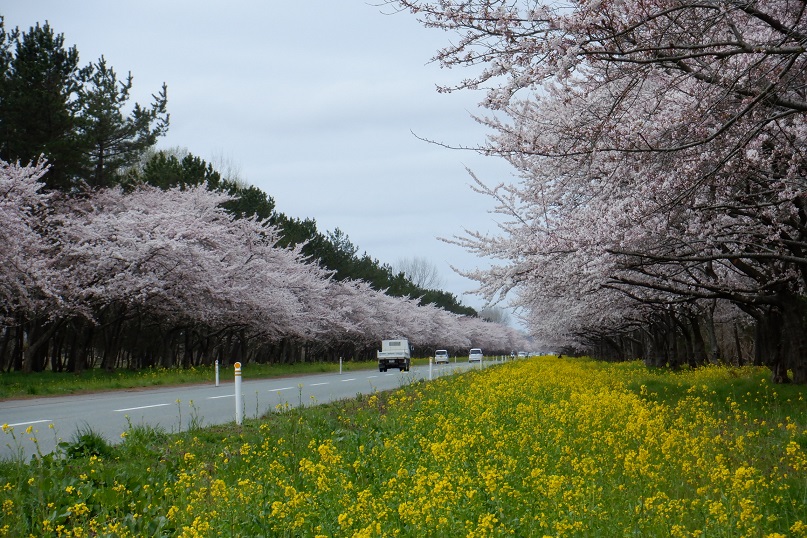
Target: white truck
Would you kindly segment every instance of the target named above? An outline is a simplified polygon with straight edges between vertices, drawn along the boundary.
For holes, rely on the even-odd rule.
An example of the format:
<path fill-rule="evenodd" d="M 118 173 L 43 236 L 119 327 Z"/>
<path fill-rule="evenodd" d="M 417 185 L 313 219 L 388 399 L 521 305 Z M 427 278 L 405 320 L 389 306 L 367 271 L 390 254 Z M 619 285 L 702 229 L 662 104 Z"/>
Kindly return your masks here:
<path fill-rule="evenodd" d="M 382 340 L 382 350 L 377 352 L 378 364 L 380 372 L 386 372 L 388 368 L 397 368 L 401 371 L 409 371 L 411 358 L 409 343 L 407 339 L 396 339 L 392 340 Z"/>

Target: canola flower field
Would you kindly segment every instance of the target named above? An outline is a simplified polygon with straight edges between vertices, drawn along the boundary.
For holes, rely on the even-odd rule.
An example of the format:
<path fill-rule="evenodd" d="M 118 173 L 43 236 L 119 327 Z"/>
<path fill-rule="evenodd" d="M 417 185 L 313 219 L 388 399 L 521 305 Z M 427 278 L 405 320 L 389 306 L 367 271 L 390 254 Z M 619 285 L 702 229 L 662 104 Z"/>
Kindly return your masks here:
<path fill-rule="evenodd" d="M 117 446 L 76 444 L 29 462 L 0 462 L 0 536 L 67 536 L 414 537 L 774 537 L 807 536 L 807 405 L 804 387 L 771 385 L 764 369 L 715 367 L 674 372 L 646 369 L 640 362 L 601 363 L 588 360 L 539 357 L 404 386 L 395 391 L 301 409 L 278 408 L 259 420 L 170 434 L 133 424 Z M 24 443 L 43 433 L 3 427 L 5 442 Z"/>

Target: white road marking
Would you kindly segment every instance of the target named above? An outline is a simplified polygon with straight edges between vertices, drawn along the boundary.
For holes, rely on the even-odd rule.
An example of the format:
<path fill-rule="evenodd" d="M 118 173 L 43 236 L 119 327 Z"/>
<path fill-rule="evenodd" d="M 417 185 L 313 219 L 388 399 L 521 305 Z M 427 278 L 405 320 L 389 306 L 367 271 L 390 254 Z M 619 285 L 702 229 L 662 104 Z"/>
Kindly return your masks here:
<path fill-rule="evenodd" d="M 290 390 L 294 388 L 295 387 L 282 387 L 284 388 L 270 389 L 267 391 L 271 392 L 277 392 L 285 390 Z"/>
<path fill-rule="evenodd" d="M 312 387 L 316 386 L 327 385 L 330 383 L 328 382 L 322 382 L 320 383 L 315 383 L 308 385 Z"/>
<path fill-rule="evenodd" d="M 347 379 L 343 379 L 340 381 L 344 382 L 347 382 L 356 380 L 356 378 L 349 378 Z"/>
<path fill-rule="evenodd" d="M 49 420 L 42 419 L 44 420 L 37 420 L 33 421 L 25 422 L 10 424 L 6 424 L 3 426 L 12 427 L 27 425 L 30 425 L 42 423 L 52 423 L 52 420 L 47 419 Z"/>
<path fill-rule="evenodd" d="M 230 395 L 225 395 L 209 397 L 206 399 L 214 399 L 227 398 L 234 397 L 234 394 L 228 394 Z"/>
<path fill-rule="evenodd" d="M 113 410 L 113 412 L 123 412 L 151 408 L 162 407 L 172 405 L 169 403 L 166 403 L 162 404 L 158 404 L 136 407 L 120 409 Z"/>

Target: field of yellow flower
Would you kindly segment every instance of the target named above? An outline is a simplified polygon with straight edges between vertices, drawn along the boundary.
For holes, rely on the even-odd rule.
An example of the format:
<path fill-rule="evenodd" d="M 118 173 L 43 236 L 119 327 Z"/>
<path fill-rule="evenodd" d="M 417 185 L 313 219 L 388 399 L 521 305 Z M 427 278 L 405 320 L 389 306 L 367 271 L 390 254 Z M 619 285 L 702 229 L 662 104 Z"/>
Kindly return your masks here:
<path fill-rule="evenodd" d="M 770 385 L 762 369 L 713 367 L 676 372 L 652 371 L 637 362 L 611 364 L 579 359 L 543 357 L 496 366 L 329 405 L 298 409 L 284 409 L 244 425 L 207 428 L 173 435 L 133 426 L 121 444 L 99 454 L 45 456 L 30 463 L 0 463 L 0 536 L 142 536 L 469 537 L 514 536 L 768 537 L 807 536 L 807 405 L 804 387 Z"/>

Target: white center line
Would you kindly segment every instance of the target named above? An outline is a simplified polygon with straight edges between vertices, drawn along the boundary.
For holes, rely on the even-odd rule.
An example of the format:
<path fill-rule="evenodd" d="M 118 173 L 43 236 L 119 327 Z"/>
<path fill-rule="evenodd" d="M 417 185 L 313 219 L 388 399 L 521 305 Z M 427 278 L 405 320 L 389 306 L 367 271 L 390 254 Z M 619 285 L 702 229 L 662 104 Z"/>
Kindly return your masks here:
<path fill-rule="evenodd" d="M 227 398 L 234 397 L 234 394 L 228 394 L 230 395 L 225 395 L 209 397 L 206 399 L 214 399 Z"/>
<path fill-rule="evenodd" d="M 167 406 L 172 405 L 169 403 L 165 403 L 163 404 L 159 404 L 151 405 L 136 407 L 120 409 L 113 410 L 113 412 L 122 412 L 152 408 Z"/>
<path fill-rule="evenodd" d="M 356 380 L 356 378 L 349 378 L 347 379 L 343 379 L 340 381 L 344 382 L 347 382 Z"/>
<path fill-rule="evenodd" d="M 290 390 L 294 388 L 295 387 L 282 387 L 284 388 L 270 389 L 267 391 L 271 392 L 277 392 L 285 390 Z"/>
<path fill-rule="evenodd" d="M 325 385 L 329 384 L 329 382 L 322 382 L 320 383 L 313 383 L 308 386 L 312 386 L 310 387 Z"/>

